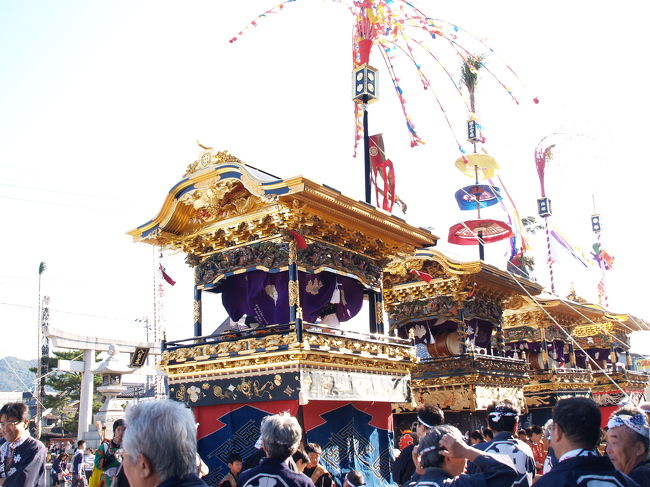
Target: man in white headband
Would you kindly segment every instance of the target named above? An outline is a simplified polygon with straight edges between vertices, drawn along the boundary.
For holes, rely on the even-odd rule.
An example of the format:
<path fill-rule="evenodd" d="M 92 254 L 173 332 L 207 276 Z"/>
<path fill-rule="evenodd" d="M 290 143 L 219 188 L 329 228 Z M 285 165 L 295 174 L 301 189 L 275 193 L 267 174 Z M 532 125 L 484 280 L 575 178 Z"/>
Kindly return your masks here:
<path fill-rule="evenodd" d="M 492 441 L 478 444 L 477 448 L 491 454 L 504 455 L 511 459 L 519 475 L 516 485 L 523 487 L 531 487 L 536 471 L 536 466 L 534 456 L 530 446 L 515 436 L 517 430 L 520 411 L 518 407 L 508 400 L 494 402 L 487 407 L 487 424 L 494 432 L 494 437 Z M 467 470 L 471 473 L 477 472 L 472 462 Z"/>
<path fill-rule="evenodd" d="M 607 425 L 607 454 L 616 469 L 632 478 L 641 486 L 650 486 L 650 461 L 649 457 L 650 437 L 650 426 L 643 410 L 637 407 L 625 406 L 613 413 Z"/>
<path fill-rule="evenodd" d="M 627 476 L 616 470 L 609 458 L 600 456 L 596 448 L 600 444 L 601 434 L 600 428 L 601 420 L 601 415 L 599 407 L 593 400 L 583 397 L 574 397 L 558 401 L 553 410 L 550 444 L 558 458 L 558 463 L 535 483 L 535 487 L 638 487 L 637 483 Z"/>
<path fill-rule="evenodd" d="M 415 472 L 416 468 L 413 458 L 413 453 L 415 445 L 408 445 L 403 449 L 398 457 L 395 461 L 392 468 L 393 481 L 401 486 L 410 481 Z M 424 437 L 430 429 L 444 422 L 444 414 L 441 409 L 435 406 L 425 405 L 417 409 L 416 418 L 417 424 L 416 429 L 416 433 L 418 440 Z"/>

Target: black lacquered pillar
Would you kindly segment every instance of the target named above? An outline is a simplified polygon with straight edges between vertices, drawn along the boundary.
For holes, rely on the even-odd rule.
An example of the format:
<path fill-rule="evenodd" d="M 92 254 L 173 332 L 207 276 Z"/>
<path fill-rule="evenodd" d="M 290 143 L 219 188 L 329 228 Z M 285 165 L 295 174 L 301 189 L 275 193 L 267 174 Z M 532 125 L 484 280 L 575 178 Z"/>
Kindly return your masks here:
<path fill-rule="evenodd" d="M 376 293 L 372 290 L 366 291 L 368 298 L 369 327 L 369 333 L 373 334 L 378 333 L 377 322 L 377 298 Z"/>
<path fill-rule="evenodd" d="M 193 309 L 194 327 L 194 337 L 202 336 L 202 290 L 195 285 L 194 288 L 194 305 Z"/>
<path fill-rule="evenodd" d="M 572 341 L 570 341 L 568 345 L 570 367 L 572 368 L 576 368 L 577 364 L 576 363 L 576 359 L 574 345 Z"/>
<path fill-rule="evenodd" d="M 289 252 L 288 285 L 290 316 L 290 323 L 295 325 L 297 341 L 301 343 L 303 339 L 302 316 L 302 309 L 300 305 L 298 274 L 297 261 L 297 249 L 295 240 L 292 237 L 289 242 Z"/>
<path fill-rule="evenodd" d="M 496 355 L 501 357 L 505 357 L 505 343 L 504 339 L 503 326 L 501 316 L 496 324 L 496 346 L 497 344 L 496 351 Z"/>

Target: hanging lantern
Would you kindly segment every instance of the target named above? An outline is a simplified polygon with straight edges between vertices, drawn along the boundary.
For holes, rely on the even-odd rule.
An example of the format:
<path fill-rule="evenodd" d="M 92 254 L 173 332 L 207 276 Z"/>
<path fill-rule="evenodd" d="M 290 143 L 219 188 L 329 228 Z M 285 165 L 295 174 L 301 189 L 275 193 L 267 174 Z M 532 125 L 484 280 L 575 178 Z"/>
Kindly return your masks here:
<path fill-rule="evenodd" d="M 510 238 L 513 234 L 511 227 L 506 223 L 501 221 L 488 219 L 483 219 L 479 220 L 469 220 L 452 226 L 449 231 L 448 241 L 453 244 L 460 245 L 478 245 L 482 243 L 491 243 Z"/>
<path fill-rule="evenodd" d="M 464 211 L 477 209 L 477 201 L 480 208 L 484 208 L 489 207 L 501 201 L 500 188 L 489 185 L 470 185 L 460 189 L 455 193 L 455 197 L 460 209 Z"/>
<path fill-rule="evenodd" d="M 478 125 L 477 121 L 473 118 L 467 121 L 467 140 L 472 143 L 477 143 L 481 141 L 479 134 Z"/>
<path fill-rule="evenodd" d="M 551 208 L 551 202 L 550 198 L 545 197 L 537 199 L 538 207 L 538 213 L 540 217 L 545 218 L 549 217 L 552 213 Z"/>
<path fill-rule="evenodd" d="M 600 215 L 596 214 L 595 214 L 591 216 L 591 220 L 592 230 L 594 232 L 601 232 Z"/>
<path fill-rule="evenodd" d="M 474 153 L 458 158 L 455 162 L 455 166 L 466 176 L 480 180 L 484 180 L 492 178 L 500 167 L 494 158 L 486 154 L 478 154 Z"/>
<path fill-rule="evenodd" d="M 377 100 L 377 70 L 368 64 L 364 64 L 354 69 L 353 74 L 353 100 L 358 103 L 370 103 Z M 363 99 L 367 96 L 366 100 Z"/>

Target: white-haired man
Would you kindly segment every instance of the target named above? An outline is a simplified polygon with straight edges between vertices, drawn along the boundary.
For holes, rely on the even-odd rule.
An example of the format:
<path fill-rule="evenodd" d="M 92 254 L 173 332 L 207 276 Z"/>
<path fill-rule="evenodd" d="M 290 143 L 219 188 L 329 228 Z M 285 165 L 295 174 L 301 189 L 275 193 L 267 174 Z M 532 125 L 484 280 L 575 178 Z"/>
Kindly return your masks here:
<path fill-rule="evenodd" d="M 205 487 L 206 485 L 196 474 L 196 433 L 195 420 L 192 412 L 181 403 L 168 400 L 137 403 L 128 407 L 126 413 L 126 428 L 122 444 L 123 468 L 131 487 Z"/>
<path fill-rule="evenodd" d="M 607 427 L 607 454 L 616 469 L 632 478 L 641 486 L 650 486 L 650 460 L 649 456 L 650 444 L 650 427 L 645 413 L 642 409 L 631 406 L 624 406 L 616 411 L 610 418 Z"/>
<path fill-rule="evenodd" d="M 294 487 L 315 487 L 310 478 L 305 475 L 293 471 L 288 467 L 286 462 L 298 448 L 302 433 L 298 420 L 286 413 L 264 417 L 261 426 L 262 447 L 267 456 L 261 461 L 260 465 L 242 473 L 238 479 L 237 487 L 269 487 L 273 486 Z"/>

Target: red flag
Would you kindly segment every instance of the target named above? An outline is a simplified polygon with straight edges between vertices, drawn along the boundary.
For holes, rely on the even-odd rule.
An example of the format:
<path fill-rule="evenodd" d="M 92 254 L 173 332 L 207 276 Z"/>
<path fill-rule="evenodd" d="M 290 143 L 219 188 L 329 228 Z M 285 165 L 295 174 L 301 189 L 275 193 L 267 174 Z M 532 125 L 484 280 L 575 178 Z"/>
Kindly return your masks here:
<path fill-rule="evenodd" d="M 165 268 L 161 265 L 163 264 L 159 264 L 159 268 L 161 272 L 163 278 L 166 282 L 172 286 L 174 286 L 176 282 L 166 273 Z"/>
<path fill-rule="evenodd" d="M 307 245 L 305 237 L 298 233 L 298 232 L 291 230 L 290 233 L 293 237 L 295 239 L 296 243 L 298 249 L 306 249 Z"/>
<path fill-rule="evenodd" d="M 433 279 L 433 278 L 434 277 L 427 273 L 413 269 L 413 270 L 410 272 L 416 275 L 422 280 L 428 283 Z"/>
<path fill-rule="evenodd" d="M 371 180 L 375 187 L 376 198 L 378 207 L 380 203 L 379 199 L 381 194 L 382 198 L 381 207 L 390 213 L 396 200 L 395 189 L 395 173 L 393 165 L 390 159 L 386 159 L 384 151 L 383 137 L 382 134 L 370 135 L 370 139 Z M 379 186 L 383 182 L 383 189 Z"/>

